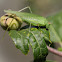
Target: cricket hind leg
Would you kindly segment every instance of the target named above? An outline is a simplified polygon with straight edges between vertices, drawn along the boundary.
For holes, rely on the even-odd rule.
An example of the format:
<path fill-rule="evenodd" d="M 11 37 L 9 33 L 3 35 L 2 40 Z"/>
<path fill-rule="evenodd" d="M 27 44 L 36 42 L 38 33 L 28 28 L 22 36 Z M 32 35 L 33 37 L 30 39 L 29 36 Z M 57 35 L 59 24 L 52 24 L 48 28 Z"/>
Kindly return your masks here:
<path fill-rule="evenodd" d="M 28 7 L 23 8 L 17 12 L 20 12 L 26 9 L 29 9 L 31 14 L 32 12 L 30 6 L 26 6 Z"/>
<path fill-rule="evenodd" d="M 17 12 L 20 12 L 26 9 L 29 9 L 30 13 L 32 13 L 32 11 L 30 7 L 31 6 L 26 6 L 28 7 L 23 8 Z M 30 22 L 29 31 L 30 33 L 31 24 Z"/>

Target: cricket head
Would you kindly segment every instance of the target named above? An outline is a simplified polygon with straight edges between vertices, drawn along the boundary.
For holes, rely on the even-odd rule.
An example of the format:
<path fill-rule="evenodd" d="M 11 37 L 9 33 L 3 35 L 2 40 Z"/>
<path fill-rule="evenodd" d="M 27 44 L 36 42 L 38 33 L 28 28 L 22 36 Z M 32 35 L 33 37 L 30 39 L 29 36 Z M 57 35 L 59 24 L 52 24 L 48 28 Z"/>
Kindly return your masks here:
<path fill-rule="evenodd" d="M 14 14 L 8 13 L 4 15 L 0 18 L 0 25 L 5 28 L 7 29 L 11 29 L 15 30 L 21 27 L 22 22 L 21 18 L 20 18 Z"/>

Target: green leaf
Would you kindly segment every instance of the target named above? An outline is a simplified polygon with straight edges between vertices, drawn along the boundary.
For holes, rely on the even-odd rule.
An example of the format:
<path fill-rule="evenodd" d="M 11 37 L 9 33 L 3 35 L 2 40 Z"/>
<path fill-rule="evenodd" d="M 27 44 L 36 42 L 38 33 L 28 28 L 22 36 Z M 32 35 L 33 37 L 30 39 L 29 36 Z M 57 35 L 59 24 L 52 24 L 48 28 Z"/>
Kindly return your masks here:
<path fill-rule="evenodd" d="M 50 38 L 50 35 L 49 30 L 44 29 L 40 29 L 39 28 L 40 32 L 41 30 L 44 35 L 45 40 L 48 40 L 49 42 Z"/>
<path fill-rule="evenodd" d="M 11 37 L 15 44 L 17 48 L 21 50 L 24 54 L 27 54 L 29 49 L 29 43 L 31 46 L 33 51 L 34 59 L 36 60 L 37 59 L 41 59 L 41 61 L 45 61 L 46 59 L 47 53 L 48 55 L 48 50 L 45 42 L 44 35 L 41 30 L 39 30 L 35 28 L 31 28 L 29 32 L 29 29 L 24 29 L 20 31 L 12 30 L 9 32 L 10 37 Z"/>
<path fill-rule="evenodd" d="M 62 41 L 62 11 L 60 12 L 59 12 L 56 14 L 52 16 L 50 16 L 48 17 L 48 21 L 50 21 L 55 29 L 57 33 L 61 39 Z"/>
<path fill-rule="evenodd" d="M 16 48 L 20 49 L 22 52 L 22 53 L 27 54 L 29 50 L 29 45 L 28 38 L 26 37 L 28 33 L 29 32 L 25 30 L 24 32 L 24 30 L 22 31 L 11 30 L 9 33 L 10 36 L 14 42 L 16 46 Z M 26 32 L 26 33 L 25 34 L 25 32 Z"/>
<path fill-rule="evenodd" d="M 54 42 L 61 42 L 61 40 L 57 33 L 52 25 L 51 24 L 49 28 L 50 36 L 50 40 Z"/>
<path fill-rule="evenodd" d="M 41 30 L 40 32 L 38 29 L 34 28 L 35 29 L 32 28 L 30 32 L 30 37 L 29 42 L 30 40 L 30 46 L 31 44 L 33 51 L 35 60 L 36 59 L 40 58 L 43 59 L 41 58 L 45 59 L 46 55 L 47 57 L 48 52 L 44 38 L 44 35 Z"/>
<path fill-rule="evenodd" d="M 51 26 L 50 27 L 50 33 L 51 37 L 50 37 L 52 41 L 57 42 L 61 42 L 62 40 L 62 11 L 54 15 L 47 17 L 47 20 L 53 25 Z"/>

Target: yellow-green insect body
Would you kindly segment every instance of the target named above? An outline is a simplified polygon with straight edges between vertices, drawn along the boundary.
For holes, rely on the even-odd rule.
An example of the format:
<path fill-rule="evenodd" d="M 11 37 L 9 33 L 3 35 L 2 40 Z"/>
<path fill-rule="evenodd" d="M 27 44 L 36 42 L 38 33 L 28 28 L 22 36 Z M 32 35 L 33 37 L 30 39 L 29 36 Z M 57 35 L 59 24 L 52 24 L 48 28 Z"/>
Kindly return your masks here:
<path fill-rule="evenodd" d="M 10 11 L 5 10 L 5 12 L 9 13 L 16 14 L 16 16 L 20 17 L 22 20 L 23 21 L 29 24 L 31 23 L 31 25 L 36 26 L 46 26 L 47 29 L 49 26 L 48 21 L 46 20 L 47 19 L 41 16 L 30 13 L 23 12 L 13 11 L 10 10 Z"/>
<path fill-rule="evenodd" d="M 5 27 L 8 27 L 10 29 L 19 29 L 17 28 L 21 27 L 21 25 L 23 21 L 29 24 L 31 23 L 31 25 L 36 26 L 45 26 L 48 30 L 49 25 L 47 20 L 45 20 L 47 19 L 38 15 L 33 14 L 24 12 L 12 11 L 4 11 L 8 13 L 7 14 L 1 17 L 0 24 Z"/>

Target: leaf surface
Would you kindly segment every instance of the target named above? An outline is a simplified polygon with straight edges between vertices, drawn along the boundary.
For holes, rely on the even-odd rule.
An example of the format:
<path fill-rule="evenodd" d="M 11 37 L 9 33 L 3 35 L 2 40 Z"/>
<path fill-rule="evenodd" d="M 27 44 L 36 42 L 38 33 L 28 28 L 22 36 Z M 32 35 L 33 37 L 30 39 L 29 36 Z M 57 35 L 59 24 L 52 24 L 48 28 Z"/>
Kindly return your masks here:
<path fill-rule="evenodd" d="M 35 28 L 31 28 L 29 32 L 29 29 L 24 29 L 20 31 L 12 30 L 9 32 L 10 37 L 11 37 L 15 44 L 17 48 L 21 50 L 24 54 L 27 54 L 29 50 L 29 43 L 31 46 L 33 51 L 34 59 L 40 59 L 41 57 L 42 61 L 45 61 L 46 59 L 47 53 L 48 55 L 48 50 L 46 46 L 44 35 L 41 30 L 39 30 Z"/>
<path fill-rule="evenodd" d="M 21 31 L 11 30 L 9 33 L 10 36 L 14 42 L 17 48 L 21 50 L 24 54 L 27 54 L 29 50 L 29 45 L 28 38 L 26 37 L 28 33 L 28 31 Z M 25 34 L 25 32 L 26 32 L 26 33 Z"/>
<path fill-rule="evenodd" d="M 50 16 L 47 17 L 47 19 L 52 25 L 50 27 L 50 34 L 51 36 L 50 37 L 53 42 L 60 42 L 58 43 L 62 42 L 62 11 L 60 12 L 57 13 L 57 14 Z"/>

